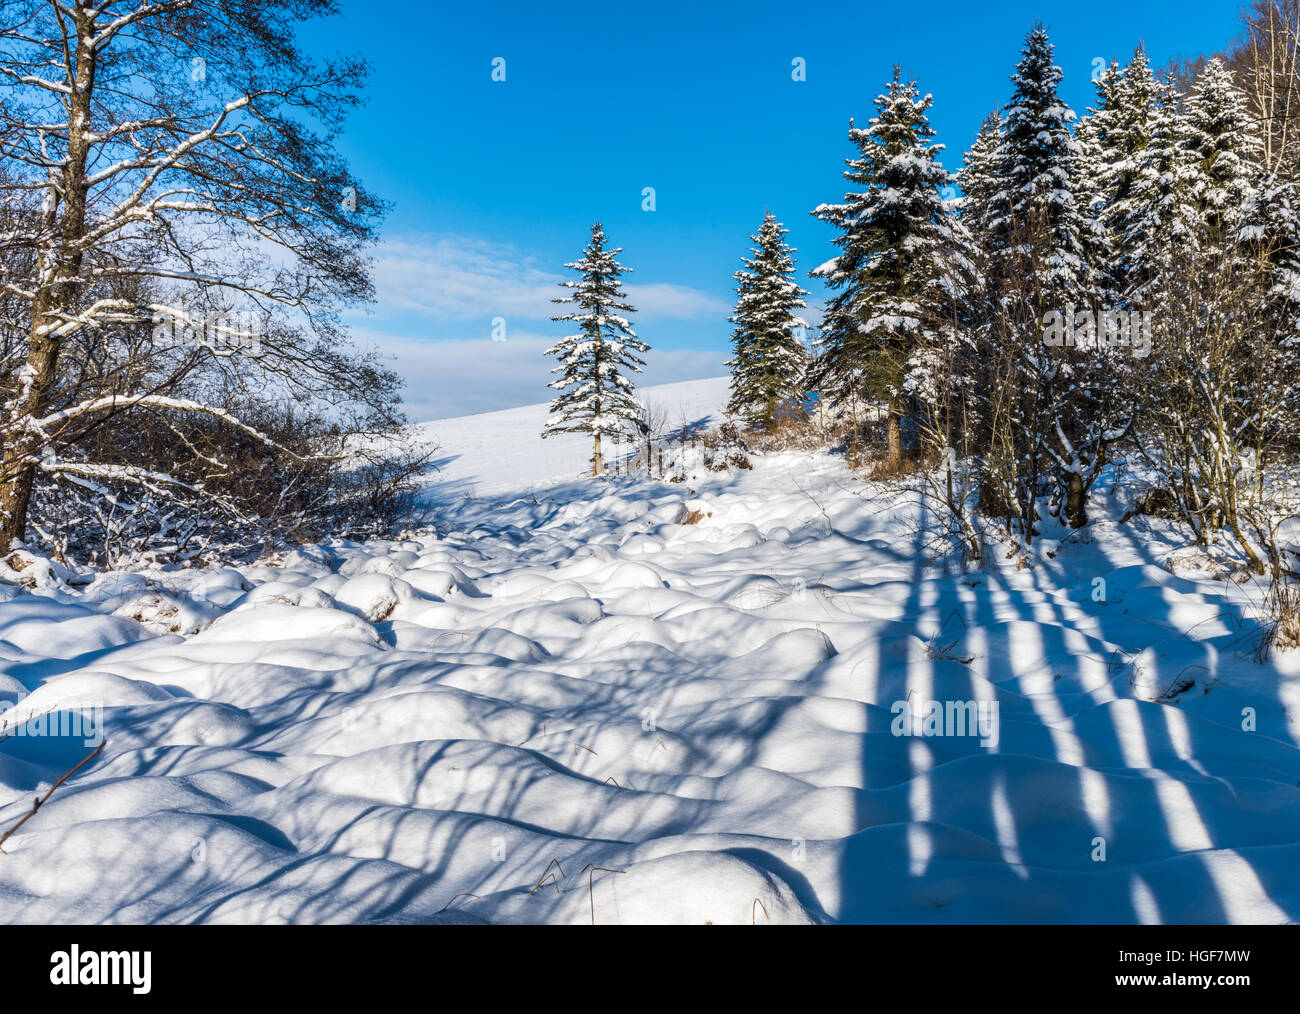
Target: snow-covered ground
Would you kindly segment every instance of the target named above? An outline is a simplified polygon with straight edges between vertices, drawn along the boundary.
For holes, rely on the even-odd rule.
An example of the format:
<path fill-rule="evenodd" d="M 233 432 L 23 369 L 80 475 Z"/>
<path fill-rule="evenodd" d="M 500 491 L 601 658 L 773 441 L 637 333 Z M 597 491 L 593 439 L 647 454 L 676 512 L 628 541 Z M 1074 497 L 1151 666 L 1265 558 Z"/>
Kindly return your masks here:
<path fill-rule="evenodd" d="M 30 715 L 102 706 L 104 753 L 62 786 L 5 844 L 0 860 L 0 918 L 7 921 L 168 922 L 476 921 L 523 922 L 1289 922 L 1300 915 L 1300 657 L 1256 663 L 1250 587 L 1176 575 L 1161 565 L 1182 543 L 1173 529 L 1105 521 L 1069 543 L 1046 542 L 1030 567 L 997 557 L 976 574 L 921 559 L 912 509 L 849 476 L 838 457 L 788 452 L 755 459 L 753 469 L 677 485 L 635 479 L 538 481 L 583 470 L 584 451 L 551 466 L 537 459 L 531 409 L 429 426 L 456 458 L 435 481 L 440 537 L 304 548 L 273 567 L 106 575 L 87 588 L 14 593 L 0 605 L 0 694 L 19 699 L 8 728 Z M 0 830 L 15 825 L 50 784 L 89 753 L 84 728 L 61 736 L 12 736 L 0 745 Z M 926 701 L 985 723 L 902 727 L 901 701 L 921 715 Z M 710 412 L 719 392 L 702 382 L 693 412 Z"/>
<path fill-rule="evenodd" d="M 441 495 L 462 491 L 480 495 L 522 490 L 564 477 L 578 477 L 590 471 L 592 438 L 578 434 L 564 434 L 542 439 L 540 435 L 548 414 L 548 402 L 529 406 L 419 424 L 413 427 L 414 432 L 438 445 L 435 456 Z M 658 409 L 668 427 L 680 427 L 682 423 L 719 422 L 728 397 L 729 378 L 725 377 L 645 387 L 638 391 L 639 400 Z M 604 447 L 610 462 L 631 451 L 630 445 Z"/>

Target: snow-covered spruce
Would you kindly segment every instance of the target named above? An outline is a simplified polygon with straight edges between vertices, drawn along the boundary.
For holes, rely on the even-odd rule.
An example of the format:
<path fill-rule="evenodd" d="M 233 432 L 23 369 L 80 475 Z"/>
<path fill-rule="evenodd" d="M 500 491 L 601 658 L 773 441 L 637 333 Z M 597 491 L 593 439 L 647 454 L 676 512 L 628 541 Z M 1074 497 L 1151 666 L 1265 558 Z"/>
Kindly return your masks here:
<path fill-rule="evenodd" d="M 1078 197 L 1084 151 L 1069 129 L 1076 116 L 1058 94 L 1063 71 L 1053 63 L 1053 49 L 1045 29 L 1037 24 L 1030 32 L 1012 80 L 1014 92 L 1004 114 L 1002 139 L 992 161 L 998 187 L 989 199 L 989 218 L 983 225 L 988 233 L 996 273 L 1003 276 L 1018 274 L 1021 263 L 1039 263 L 1043 276 L 1035 289 L 1037 315 L 1085 300 L 1090 301 L 1096 287 L 1086 258 L 1085 237 L 1091 232 L 1085 202 Z"/>
<path fill-rule="evenodd" d="M 795 311 L 805 306 L 805 291 L 794 282 L 794 250 L 783 240 L 788 231 L 769 210 L 757 234 L 750 237 L 755 244 L 751 256 L 742 260 L 744 267 L 733 276 L 737 282 L 738 302 L 731 320 L 735 325 L 732 339 L 735 355 L 727 364 L 731 369 L 731 395 L 727 409 L 752 423 L 771 422 L 783 405 L 792 405 L 803 398 L 806 355 L 795 329 L 808 327 Z"/>
<path fill-rule="evenodd" d="M 1273 326 L 1264 331 L 1280 348 L 1286 350 L 1293 370 L 1284 380 L 1291 392 L 1285 398 L 1291 404 L 1297 399 L 1296 389 L 1300 382 L 1300 365 L 1295 361 L 1300 355 L 1300 192 L 1295 183 L 1269 174 L 1254 185 L 1242 207 L 1236 237 L 1238 255 L 1261 267 L 1268 278 L 1266 311 L 1269 315 Z"/>
<path fill-rule="evenodd" d="M 543 436 L 576 432 L 590 433 L 593 438 L 592 475 L 603 474 L 602 438 L 625 433 L 627 422 L 637 418 L 641 410 L 633 395 L 634 386 L 623 371 L 641 372 L 645 361 L 638 357 L 650 348 L 635 335 L 625 314 L 635 312 L 620 287 L 619 277 L 629 270 L 615 260 L 622 248 L 605 249 L 605 234 L 599 221 L 592 226 L 592 236 L 582 259 L 565 265 L 581 273 L 581 280 L 560 283 L 573 294 L 553 300 L 557 303 L 576 305 L 576 310 L 555 316 L 551 320 L 575 322 L 579 332 L 565 337 L 545 352 L 558 358 L 560 365 L 551 370 L 560 376 L 548 386 L 563 392 L 553 400 Z"/>
<path fill-rule="evenodd" d="M 902 456 L 900 421 L 911 399 L 931 388 L 935 347 L 947 340 L 947 292 L 941 254 L 954 245 L 954 229 L 941 192 L 953 179 L 937 160 L 943 146 L 930 142 L 934 135 L 926 114 L 933 101 L 896 68 L 885 92 L 875 99 L 877 112 L 865 130 L 850 124 L 849 136 L 860 154 L 846 161 L 845 179 L 865 189 L 847 193 L 842 203 L 820 205 L 812 214 L 838 228 L 839 255 L 813 270 L 835 293 L 828 302 L 812 379 L 820 395 L 833 400 L 864 394 L 883 400 L 888 407 L 889 458 L 896 462 Z"/>
<path fill-rule="evenodd" d="M 1158 310 L 1159 296 L 1155 289 L 1172 243 L 1185 241 L 1192 218 L 1187 181 L 1190 157 L 1183 145 L 1177 105 L 1180 98 L 1171 80 L 1155 78 L 1144 50 L 1139 46 L 1126 68 L 1112 62 L 1097 83 L 1098 106 L 1080 125 L 1089 162 L 1085 175 L 1094 180 L 1095 211 L 1103 230 L 1108 257 L 1097 271 L 1107 291 L 1106 303 L 1136 310 Z"/>
<path fill-rule="evenodd" d="M 1000 111 L 994 110 L 987 114 L 970 149 L 963 155 L 963 165 L 956 177 L 962 193 L 956 209 L 972 234 L 979 234 L 988 220 L 991 202 L 998 191 L 995 160 L 997 150 L 1001 143 L 1002 122 Z"/>
<path fill-rule="evenodd" d="M 1045 484 L 1056 486 L 1072 527 L 1086 524 L 1086 496 L 1109 458 L 1109 447 L 1129 433 L 1133 414 L 1126 363 L 1085 325 L 1076 343 L 1075 313 L 1109 310 L 1112 286 L 1102 268 L 1109 260 L 1105 234 L 1090 213 L 1098 196 L 1088 178 L 1105 142 L 1104 123 L 1089 125 L 1080 141 L 1069 130 L 1075 115 L 1058 95 L 1062 72 L 1052 61 L 1052 46 L 1042 26 L 1032 27 L 1012 80 L 1014 87 L 997 148 L 974 163 L 990 192 L 981 202 L 982 219 L 971 223 L 986 265 L 984 305 L 991 316 L 974 364 L 980 374 L 978 414 L 999 429 L 986 440 L 985 472 L 1006 508 L 1006 519 L 1030 541 L 1036 534 L 1038 491 Z M 1049 340 L 1043 325 L 1062 321 L 1069 340 Z M 1103 89 L 1114 87 L 1115 68 L 1103 78 Z"/>
<path fill-rule="evenodd" d="M 1247 109 L 1246 97 L 1234 83 L 1231 74 L 1220 59 L 1213 57 L 1199 74 L 1182 119 L 1182 146 L 1190 156 L 1188 168 L 1191 194 L 1205 242 L 1212 247 L 1226 245 L 1239 221 L 1240 211 L 1250 192 L 1261 154 L 1260 144 Z"/>

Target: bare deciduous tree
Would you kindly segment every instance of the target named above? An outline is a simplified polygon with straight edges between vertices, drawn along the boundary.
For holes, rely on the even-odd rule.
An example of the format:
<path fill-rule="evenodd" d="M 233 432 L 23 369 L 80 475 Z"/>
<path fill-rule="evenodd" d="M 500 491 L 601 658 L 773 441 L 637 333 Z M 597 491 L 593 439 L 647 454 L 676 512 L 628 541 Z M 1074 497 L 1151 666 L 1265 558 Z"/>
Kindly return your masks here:
<path fill-rule="evenodd" d="M 0 423 L 0 550 L 23 538 L 36 473 L 205 493 L 203 478 L 187 480 L 145 461 L 95 461 L 79 450 L 110 421 L 143 413 L 184 447 L 189 420 L 200 417 L 230 432 L 301 457 L 230 410 L 230 404 L 255 405 L 273 398 L 336 412 L 334 435 L 382 425 L 397 378 L 349 347 L 337 321 L 338 309 L 372 295 L 365 249 L 383 210 L 350 173 L 331 143 L 347 112 L 356 104 L 365 64 L 355 59 L 317 61 L 300 49 L 292 34 L 297 22 L 333 12 L 333 3 L 297 0 L 271 5 L 242 0 L 18 0 L 4 4 L 0 23 L 0 143 L 7 169 L 0 181 L 0 291 L 5 362 L 5 411 Z M 229 472 L 230 463 L 191 445 L 187 463 Z M 262 355 L 223 355 L 254 337 Z"/>

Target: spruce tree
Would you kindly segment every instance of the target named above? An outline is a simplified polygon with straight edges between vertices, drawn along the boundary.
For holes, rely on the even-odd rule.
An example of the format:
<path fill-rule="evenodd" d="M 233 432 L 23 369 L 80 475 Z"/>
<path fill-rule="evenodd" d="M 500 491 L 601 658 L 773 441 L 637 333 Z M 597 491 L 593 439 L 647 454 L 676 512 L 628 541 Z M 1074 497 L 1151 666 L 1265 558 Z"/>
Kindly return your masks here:
<path fill-rule="evenodd" d="M 1001 420 L 991 442 L 998 450 L 997 467 L 1003 503 L 1014 502 L 1017 526 L 1027 540 L 1034 537 L 1039 492 L 1043 479 L 1055 486 L 1067 520 L 1076 529 L 1086 523 L 1086 497 L 1107 459 L 1107 447 L 1129 431 L 1131 419 L 1113 354 L 1099 340 L 1093 311 L 1103 310 L 1109 293 L 1102 267 L 1110 260 L 1106 242 L 1091 213 L 1096 195 L 1091 191 L 1088 143 L 1100 146 L 1099 125 L 1088 126 L 1082 142 L 1070 133 L 1074 114 L 1058 95 L 1062 71 L 1052 63 L 1052 44 L 1040 24 L 1031 29 L 1013 78 L 1014 91 L 1005 113 L 1002 141 L 993 159 L 998 188 L 990 201 L 986 231 L 995 314 L 987 358 L 998 364 L 998 380 L 988 388 L 991 402 L 984 415 Z M 1117 84 L 1115 69 L 1105 79 L 1108 88 Z"/>
<path fill-rule="evenodd" d="M 1190 181 L 1191 195 L 1207 242 L 1216 248 L 1225 243 L 1239 221 L 1240 210 L 1251 189 L 1261 149 L 1247 110 L 1246 97 L 1234 83 L 1230 71 L 1216 56 L 1210 60 L 1198 76 L 1182 121 L 1184 132 L 1183 146 L 1190 157 Z"/>
<path fill-rule="evenodd" d="M 1080 125 L 1076 135 L 1084 147 L 1086 167 L 1082 177 L 1093 182 L 1094 209 L 1103 237 L 1105 256 L 1096 259 L 1099 279 L 1106 290 L 1104 302 L 1110 307 L 1122 301 L 1133 285 L 1131 251 L 1124 242 L 1131 222 L 1142 209 L 1137 189 L 1143 181 L 1142 169 L 1157 121 L 1157 85 L 1144 52 L 1140 47 L 1124 70 L 1112 62 L 1097 82 L 1098 106 Z"/>
<path fill-rule="evenodd" d="M 1236 237 L 1240 276 L 1254 279 L 1259 291 L 1256 349 L 1257 380 L 1251 385 L 1253 398 L 1239 398 L 1245 405 L 1262 398 L 1281 411 L 1272 413 L 1291 436 L 1300 431 L 1300 187 L 1271 173 L 1259 181 L 1245 201 Z"/>
<path fill-rule="evenodd" d="M 962 167 L 955 176 L 963 194 L 956 207 L 964 256 L 970 267 L 963 301 L 968 312 L 967 331 L 986 335 L 990 323 L 996 291 L 988 274 L 991 245 L 991 203 L 999 188 L 996 172 L 996 156 L 1002 141 L 1002 123 L 1000 114 L 995 110 L 986 116 L 970 149 L 964 154 Z"/>
<path fill-rule="evenodd" d="M 1156 80 L 1148 116 L 1145 145 L 1132 154 L 1133 164 L 1127 187 L 1127 197 L 1117 196 L 1109 211 L 1116 249 L 1122 251 L 1123 271 L 1120 295 L 1123 304 L 1132 310 L 1158 312 L 1163 297 L 1159 287 L 1169 274 L 1169 252 L 1195 240 L 1195 228 L 1199 215 L 1193 203 L 1194 155 L 1187 149 L 1180 95 L 1171 75 Z"/>
<path fill-rule="evenodd" d="M 988 277 L 990 204 L 998 189 L 995 156 L 1001 144 L 1002 120 L 996 109 L 987 114 L 955 177 L 962 195 L 955 203 L 954 240 L 957 250 L 951 259 L 957 266 L 952 306 L 956 314 L 955 331 L 945 367 L 947 398 L 942 400 L 961 406 L 950 411 L 960 413 L 962 435 L 978 444 L 981 439 L 990 362 L 978 350 L 987 346 L 994 308 L 995 293 Z"/>
<path fill-rule="evenodd" d="M 987 114 L 970 149 L 963 157 L 963 167 L 957 172 L 957 182 L 963 192 L 957 210 L 973 235 L 978 237 L 988 225 L 991 201 L 999 189 L 996 173 L 996 154 L 1001 142 L 1002 122 L 1000 114 L 996 110 Z"/>
<path fill-rule="evenodd" d="M 1239 256 L 1252 267 L 1257 267 L 1265 277 L 1266 302 L 1265 311 L 1270 313 L 1275 323 L 1270 335 L 1282 346 L 1300 354 L 1300 189 L 1292 182 L 1268 174 L 1252 188 L 1243 205 L 1237 233 Z"/>
<path fill-rule="evenodd" d="M 1001 275 L 1022 273 L 1025 264 L 1035 264 L 1037 315 L 1079 304 L 1091 304 L 1096 288 L 1086 252 L 1087 234 L 1090 230 L 1085 199 L 1079 199 L 1084 152 L 1069 130 L 1075 115 L 1057 94 L 1063 73 L 1052 61 L 1053 49 L 1045 30 L 1038 24 L 1030 32 L 1013 78 L 1014 92 L 1004 114 L 1002 141 L 994 158 L 998 188 L 990 200 L 988 228 L 994 257 L 993 269 Z"/>
<path fill-rule="evenodd" d="M 742 259 L 743 268 L 736 272 L 738 302 L 731 320 L 735 325 L 732 338 L 735 355 L 727 364 L 731 369 L 731 392 L 728 411 L 739 415 L 751 423 L 771 423 L 782 406 L 797 403 L 803 398 L 806 354 L 794 330 L 808 326 L 794 311 L 806 305 L 802 297 L 808 294 L 794 282 L 794 250 L 783 241 L 788 232 L 769 210 L 757 234 L 750 237 L 755 244 L 751 257 Z"/>
<path fill-rule="evenodd" d="M 905 82 L 897 66 L 885 92 L 875 99 L 877 113 L 865 130 L 850 124 L 849 136 L 861 154 L 847 161 L 845 178 L 866 188 L 846 195 L 843 203 L 819 206 L 812 214 L 838 228 L 840 255 L 813 271 L 836 291 L 826 308 L 816 383 L 821 396 L 839 397 L 865 395 L 881 399 L 887 404 L 888 456 L 897 465 L 902 453 L 901 420 L 910 401 L 930 384 L 934 347 L 947 339 L 944 322 L 947 299 L 940 258 L 954 245 L 954 234 L 940 190 L 953 180 L 937 159 L 944 146 L 930 143 L 935 134 L 926 117 L 933 97 L 921 94 L 915 82 Z"/>
<path fill-rule="evenodd" d="M 602 437 L 612 437 L 623 432 L 627 421 L 635 419 L 640 409 L 633 395 L 634 385 L 623 372 L 641 373 L 644 362 L 640 357 L 649 347 L 636 336 L 624 314 L 635 312 L 620 287 L 620 276 L 629 270 L 615 260 L 622 248 L 605 249 L 605 235 L 598 221 L 581 260 L 564 265 L 581 273 L 580 281 L 562 281 L 561 286 L 573 290 L 571 295 L 557 298 L 552 302 L 576 305 L 576 310 L 550 318 L 555 321 L 572 321 L 578 325 L 578 333 L 564 337 L 545 353 L 557 357 L 560 364 L 550 372 L 561 375 L 547 386 L 563 392 L 551 402 L 550 416 L 541 436 L 572 432 L 590 433 L 593 437 L 592 475 L 603 475 Z"/>

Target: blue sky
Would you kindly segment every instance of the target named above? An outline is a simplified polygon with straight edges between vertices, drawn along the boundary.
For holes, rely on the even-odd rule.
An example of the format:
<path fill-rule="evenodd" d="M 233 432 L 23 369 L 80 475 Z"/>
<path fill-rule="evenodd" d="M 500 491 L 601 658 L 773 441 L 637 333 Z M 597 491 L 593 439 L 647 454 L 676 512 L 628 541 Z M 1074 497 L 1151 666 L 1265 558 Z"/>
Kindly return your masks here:
<path fill-rule="evenodd" d="M 662 2 L 651 5 L 579 3 L 371 3 L 343 0 L 343 16 L 308 27 L 303 37 L 314 49 L 364 53 L 373 65 L 366 106 L 355 114 L 340 146 L 366 184 L 393 204 L 377 254 L 378 306 L 350 318 L 359 339 L 397 357 L 412 419 L 432 419 L 543 401 L 549 365 L 540 352 L 565 330 L 547 319 L 565 261 L 577 258 L 597 218 L 634 273 L 627 278 L 640 334 L 652 347 L 643 384 L 719 375 L 728 352 L 731 275 L 768 207 L 789 227 L 804 287 L 823 295 L 805 272 L 833 255 L 831 229 L 807 214 L 817 204 L 842 198 L 849 116 L 865 121 L 895 62 L 935 96 L 931 118 L 954 169 L 985 113 L 1010 95 L 1009 77 L 1033 19 L 1046 23 L 1064 73 L 1063 96 L 1079 113 L 1094 100 L 1090 76 L 1097 59 L 1126 58 L 1141 40 L 1156 64 L 1219 49 L 1238 33 L 1237 6 L 1231 2 L 937 3 Z M 493 318 L 505 319 L 505 341 L 492 341 Z M 794 58 L 805 60 L 806 81 L 791 80 Z M 655 211 L 642 211 L 644 187 L 655 190 Z M 496 57 L 505 59 L 505 82 L 491 80 Z"/>

